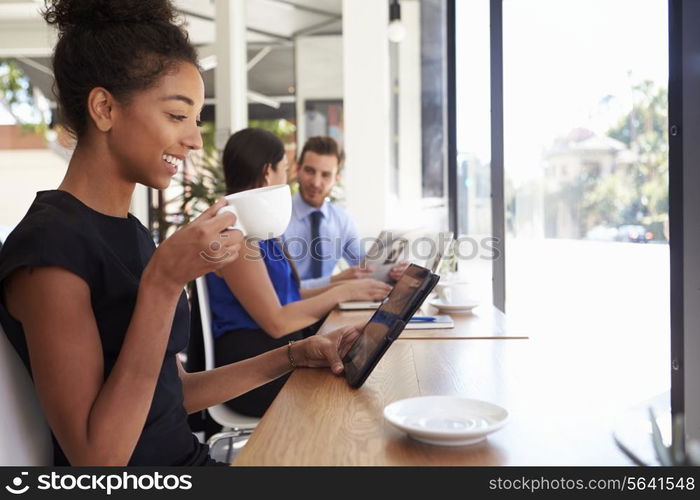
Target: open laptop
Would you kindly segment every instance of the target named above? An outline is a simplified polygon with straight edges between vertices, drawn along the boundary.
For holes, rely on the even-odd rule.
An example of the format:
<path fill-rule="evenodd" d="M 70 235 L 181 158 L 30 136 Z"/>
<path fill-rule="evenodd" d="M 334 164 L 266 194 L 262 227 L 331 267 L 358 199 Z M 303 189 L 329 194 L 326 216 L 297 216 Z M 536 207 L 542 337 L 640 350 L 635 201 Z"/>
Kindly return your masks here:
<path fill-rule="evenodd" d="M 391 239 L 391 231 L 382 231 L 371 247 L 361 265 L 367 265 L 375 269 L 374 278 L 389 283 L 393 282 L 388 276 L 389 271 L 395 264 L 408 257 L 409 241 L 402 235 L 397 238 Z M 423 267 L 427 268 L 432 273 L 437 273 L 453 239 L 453 233 L 449 231 L 444 231 L 425 236 L 425 243 L 431 245 L 430 254 Z M 376 309 L 381 305 L 382 301 L 348 301 L 342 302 L 337 306 L 342 310 L 359 310 Z M 406 243 L 396 243 L 397 239 L 402 239 Z M 381 267 L 376 267 L 378 262 Z M 378 277 L 378 270 L 381 270 Z"/>

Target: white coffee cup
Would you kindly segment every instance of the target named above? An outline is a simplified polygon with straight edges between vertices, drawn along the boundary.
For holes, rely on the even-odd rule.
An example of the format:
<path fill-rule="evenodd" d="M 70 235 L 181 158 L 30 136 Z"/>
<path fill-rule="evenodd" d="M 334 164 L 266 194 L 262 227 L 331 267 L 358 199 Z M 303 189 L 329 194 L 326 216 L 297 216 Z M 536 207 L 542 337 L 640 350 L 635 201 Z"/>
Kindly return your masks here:
<path fill-rule="evenodd" d="M 468 303 L 472 301 L 471 294 L 471 283 L 464 281 L 459 281 L 457 282 L 452 282 L 442 288 L 441 293 L 441 299 L 447 304 L 454 304 L 456 305 Z"/>
<path fill-rule="evenodd" d="M 240 230 L 245 237 L 264 240 L 281 236 L 288 226 L 292 212 L 292 201 L 290 188 L 286 183 L 281 185 L 267 186 L 240 192 L 225 196 L 228 205 L 221 208 L 218 213 L 225 211 L 233 212 L 237 218 L 236 223 L 228 229 Z"/>

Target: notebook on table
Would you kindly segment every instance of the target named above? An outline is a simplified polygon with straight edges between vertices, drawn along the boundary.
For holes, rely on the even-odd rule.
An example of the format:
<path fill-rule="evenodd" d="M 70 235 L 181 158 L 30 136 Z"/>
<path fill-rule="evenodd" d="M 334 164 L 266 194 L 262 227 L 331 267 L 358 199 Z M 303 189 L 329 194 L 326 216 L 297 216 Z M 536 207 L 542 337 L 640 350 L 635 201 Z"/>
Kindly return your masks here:
<path fill-rule="evenodd" d="M 450 329 L 455 327 L 454 322 L 449 315 L 436 315 L 434 316 L 415 316 L 409 320 L 405 327 L 406 330 L 417 330 L 440 329 Z"/>

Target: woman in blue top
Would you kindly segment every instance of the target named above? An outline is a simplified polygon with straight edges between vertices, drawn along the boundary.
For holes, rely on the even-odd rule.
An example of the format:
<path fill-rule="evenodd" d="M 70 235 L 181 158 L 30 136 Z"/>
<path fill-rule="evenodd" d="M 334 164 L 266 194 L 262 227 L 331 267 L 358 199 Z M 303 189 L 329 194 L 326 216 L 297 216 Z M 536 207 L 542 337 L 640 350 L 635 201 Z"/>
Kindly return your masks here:
<path fill-rule="evenodd" d="M 390 287 L 384 283 L 369 279 L 354 280 L 315 289 L 300 289 L 299 279 L 278 238 L 257 242 L 247 241 L 241 251 L 241 258 L 228 264 L 218 271 L 207 275 L 211 303 L 216 364 L 220 366 L 252 357 L 313 334 L 313 328 L 309 328 L 320 320 L 340 302 L 351 300 L 379 300 L 388 294 Z M 223 166 L 228 194 L 265 186 L 287 183 L 287 165 L 283 143 L 269 131 L 249 128 L 239 131 L 229 138 L 223 153 Z M 282 377 L 226 403 L 231 408 L 246 415 L 261 416 L 269 406 L 288 377 Z"/>

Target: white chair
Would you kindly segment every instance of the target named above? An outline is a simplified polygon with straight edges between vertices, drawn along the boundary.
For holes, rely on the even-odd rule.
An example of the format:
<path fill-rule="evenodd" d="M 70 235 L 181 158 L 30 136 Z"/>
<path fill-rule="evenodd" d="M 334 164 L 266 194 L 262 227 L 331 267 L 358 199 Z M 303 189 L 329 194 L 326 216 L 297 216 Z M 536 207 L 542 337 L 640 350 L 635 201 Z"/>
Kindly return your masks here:
<path fill-rule="evenodd" d="M 219 404 L 206 409 L 213 420 L 228 430 L 211 436 L 207 442 L 212 448 L 216 441 L 227 438 L 235 438 L 250 435 L 259 422 L 259 418 L 245 416 L 236 412 L 223 404 Z M 196 279 L 197 298 L 198 298 L 203 336 L 204 353 L 206 370 L 215 369 L 214 352 L 214 341 L 211 328 L 211 314 L 208 290 L 204 276 Z"/>
<path fill-rule="evenodd" d="M 32 381 L 20 358 L 0 326 L 0 422 L 2 422 L 2 431 L 0 435 L 0 466 L 44 466 L 53 464 L 53 446 L 49 429 L 38 401 Z"/>

